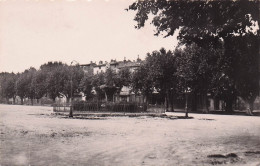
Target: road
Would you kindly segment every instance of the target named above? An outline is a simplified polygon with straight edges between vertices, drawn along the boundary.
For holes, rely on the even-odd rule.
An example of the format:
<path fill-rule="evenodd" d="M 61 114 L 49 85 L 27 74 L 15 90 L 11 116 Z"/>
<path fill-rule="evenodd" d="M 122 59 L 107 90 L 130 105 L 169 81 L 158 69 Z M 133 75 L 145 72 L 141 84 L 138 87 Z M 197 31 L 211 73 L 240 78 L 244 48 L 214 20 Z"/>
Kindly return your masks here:
<path fill-rule="evenodd" d="M 106 117 L 83 119 L 70 119 L 66 117 L 54 115 L 51 107 L 8 105 L 0 105 L 0 127 L 1 125 L 0 165 L 51 165 L 55 166 L 64 165 L 121 165 L 125 166 L 142 165 L 164 165 L 214 165 L 218 164 L 227 165 L 260 165 L 260 117 L 225 115 L 195 114 L 189 114 L 194 119 L 184 119 L 152 117 Z M 171 113 L 172 116 L 179 116 L 184 114 L 176 113 Z"/>

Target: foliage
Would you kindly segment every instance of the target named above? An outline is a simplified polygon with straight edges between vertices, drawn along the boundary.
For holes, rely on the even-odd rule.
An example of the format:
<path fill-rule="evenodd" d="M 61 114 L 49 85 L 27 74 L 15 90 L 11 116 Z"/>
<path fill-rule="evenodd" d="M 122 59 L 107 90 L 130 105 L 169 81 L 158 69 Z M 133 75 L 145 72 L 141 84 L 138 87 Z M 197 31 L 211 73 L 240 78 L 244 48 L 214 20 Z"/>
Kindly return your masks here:
<path fill-rule="evenodd" d="M 235 32 L 241 34 L 247 32 L 246 27 L 250 27 L 254 25 L 259 16 L 258 1 L 254 0 L 249 1 L 247 0 L 240 0 L 234 1 L 230 0 L 222 1 L 211 1 L 205 0 L 191 1 L 173 0 L 175 1 L 159 0 L 152 0 L 148 1 L 142 1 L 134 2 L 128 9 L 137 11 L 136 15 L 134 19 L 137 23 L 136 28 L 140 28 L 144 26 L 146 21 L 148 20 L 148 15 L 152 14 L 154 16 L 152 20 L 152 24 L 156 27 L 157 31 L 156 35 L 165 32 L 167 37 L 173 35 L 176 30 L 180 30 L 179 34 L 179 38 L 189 43 L 192 41 L 196 43 L 206 43 L 206 39 L 211 42 L 216 38 L 218 43 L 218 38 L 223 38 L 230 35 L 233 36 Z"/>
<path fill-rule="evenodd" d="M 117 90 L 119 89 L 118 84 L 120 82 L 118 76 L 114 70 L 110 68 L 108 68 L 105 73 L 104 76 L 104 85 L 100 86 L 100 88 L 104 90 L 106 97 L 106 101 L 113 101 L 113 97 Z"/>
<path fill-rule="evenodd" d="M 35 98 L 38 99 L 42 98 L 46 93 L 47 95 L 46 79 L 47 76 L 40 70 L 38 70 L 35 74 L 33 81 L 34 82 L 35 94 Z"/>
<path fill-rule="evenodd" d="M 194 43 L 191 44 L 182 49 L 178 47 L 175 52 L 176 56 L 177 70 L 176 74 L 178 77 L 178 89 L 180 94 L 189 93 L 193 96 L 201 95 L 203 102 L 203 111 L 207 113 L 207 94 L 212 92 L 215 87 L 220 85 L 216 84 L 214 80 L 219 70 L 219 58 L 223 53 L 222 49 L 217 49 L 211 48 L 205 49 L 201 47 Z M 192 110 L 196 111 L 196 105 L 192 104 Z"/>
<path fill-rule="evenodd" d="M 200 47 L 207 49 L 216 49 L 216 51 L 224 46 L 224 54 L 218 57 L 219 67 L 218 73 L 216 73 L 214 80 L 220 83 L 219 85 L 223 85 L 225 87 L 215 86 L 214 92 L 218 95 L 223 97 L 231 110 L 232 110 L 232 103 L 238 94 L 246 100 L 250 98 L 251 101 L 255 99 L 255 92 L 259 91 L 259 84 L 256 84 L 259 80 L 258 72 L 255 67 L 260 64 L 257 57 L 259 46 L 258 40 L 259 29 L 256 29 L 259 18 L 259 1 L 255 0 L 240 0 L 234 1 L 230 0 L 222 1 L 210 1 L 206 0 L 192 1 L 186 1 L 178 0 L 174 1 L 160 0 L 153 0 L 149 1 L 139 1 L 132 4 L 128 9 L 137 11 L 134 20 L 138 22 L 136 28 L 140 28 L 144 26 L 146 21 L 148 20 L 148 16 L 152 16 L 152 24 L 156 27 L 157 31 L 155 35 L 165 34 L 165 37 L 173 35 L 177 31 L 180 44 L 192 45 L 190 44 L 195 43 Z"/>
<path fill-rule="evenodd" d="M 40 68 L 43 73 L 45 73 L 46 77 L 45 87 L 47 88 L 47 93 L 49 97 L 53 100 L 55 100 L 56 97 L 61 97 L 63 96 L 62 92 L 64 88 L 65 80 L 68 79 L 66 67 L 65 67 L 66 65 L 60 62 L 48 62 L 48 63 L 41 66 Z"/>
<path fill-rule="evenodd" d="M 104 91 L 100 88 L 100 86 L 105 84 L 105 78 L 104 73 L 99 73 L 95 75 L 92 77 L 92 85 L 94 89 L 97 96 L 98 101 L 99 100 L 102 100 L 103 99 L 105 95 Z"/>
<path fill-rule="evenodd" d="M 81 81 L 84 76 L 84 72 L 83 71 L 80 67 L 79 65 L 73 66 L 69 66 L 65 65 L 63 69 L 63 73 L 64 77 L 63 78 L 64 86 L 62 92 L 62 94 L 66 96 L 67 100 L 67 101 L 72 97 L 74 93 L 78 93 L 80 92 L 80 88 L 79 85 Z"/>
<path fill-rule="evenodd" d="M 153 90 L 152 81 L 148 76 L 147 73 L 149 72 L 149 68 L 147 67 L 148 66 L 143 64 L 133 73 L 131 86 L 135 94 L 140 94 L 140 93 L 144 95 L 144 96 L 148 96 L 148 95 L 152 94 Z"/>
<path fill-rule="evenodd" d="M 167 51 L 163 48 L 159 50 L 161 51 L 154 51 L 150 54 L 149 52 L 147 55 L 145 64 L 148 69 L 149 67 L 148 73 L 148 77 L 152 80 L 153 84 L 153 87 L 159 92 L 163 94 L 164 94 L 168 93 L 171 89 L 175 89 L 175 83 L 177 82 L 175 74 L 176 70 L 176 68 L 175 57 L 171 51 L 165 52 Z"/>
<path fill-rule="evenodd" d="M 1 85 L 0 88 L 0 96 L 2 96 L 2 97 L 7 99 L 11 98 L 15 98 L 16 94 L 15 87 L 16 89 L 16 80 L 17 78 L 15 74 L 13 73 L 1 73 L 0 84 Z"/>
<path fill-rule="evenodd" d="M 117 75 L 118 75 L 118 79 L 117 83 L 116 83 L 120 90 L 123 86 L 128 86 L 126 87 L 130 86 L 132 78 L 132 74 L 129 68 L 127 67 L 123 67 L 125 68 L 120 69 Z"/>
<path fill-rule="evenodd" d="M 175 53 L 176 55 L 177 70 L 176 74 L 179 78 L 179 82 L 178 89 L 179 89 L 183 92 L 189 88 L 190 88 L 191 91 L 195 91 L 201 93 L 206 93 L 210 92 L 212 85 L 212 81 L 218 70 L 219 66 L 219 59 L 218 59 L 221 55 L 223 50 L 219 49 L 212 49 L 214 48 L 206 49 L 200 47 L 194 43 L 190 45 L 187 45 L 184 49 L 178 48 L 177 48 Z"/>
<path fill-rule="evenodd" d="M 30 68 L 30 69 L 24 71 L 23 73 L 19 74 L 18 73 L 18 77 L 16 85 L 16 89 L 17 97 L 18 95 L 21 99 L 22 105 L 23 103 L 23 99 L 26 97 L 31 97 L 32 94 L 33 96 L 33 92 L 31 88 L 30 90 L 31 86 L 31 78 L 30 78 L 32 71 L 33 73 L 35 69 L 34 68 Z"/>
<path fill-rule="evenodd" d="M 36 84 L 35 79 L 37 70 L 35 68 L 31 68 L 27 70 L 23 73 L 25 74 L 24 76 L 26 80 L 27 84 L 26 91 L 26 97 L 28 97 L 30 99 L 34 99 L 36 95 L 36 86 L 35 86 Z"/>
<path fill-rule="evenodd" d="M 94 76 L 93 75 L 85 74 L 80 83 L 79 86 L 80 89 L 85 95 L 86 100 L 89 100 L 94 98 L 93 89 L 92 81 Z"/>
<path fill-rule="evenodd" d="M 229 75 L 230 76 L 231 75 L 235 83 L 235 87 L 237 91 L 239 96 L 247 103 L 248 114 L 252 114 L 253 106 L 253 102 L 254 102 L 257 95 L 259 95 L 259 42 L 258 37 L 251 33 L 247 33 L 246 35 L 234 37 L 229 40 L 232 40 L 228 43 L 227 44 L 226 48 L 227 46 L 229 53 L 229 55 L 232 55 L 232 59 L 230 56 L 230 66 L 233 68 L 229 70 L 228 76 Z"/>

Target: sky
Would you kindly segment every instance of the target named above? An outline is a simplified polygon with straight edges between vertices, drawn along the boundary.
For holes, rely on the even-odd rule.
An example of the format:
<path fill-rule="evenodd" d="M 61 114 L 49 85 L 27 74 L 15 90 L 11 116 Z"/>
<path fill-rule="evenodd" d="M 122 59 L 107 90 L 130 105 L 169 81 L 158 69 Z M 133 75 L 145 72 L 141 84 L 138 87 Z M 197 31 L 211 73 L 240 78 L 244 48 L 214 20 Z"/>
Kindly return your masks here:
<path fill-rule="evenodd" d="M 52 0 L 0 0 L 0 72 L 22 72 L 26 69 L 33 67 L 37 69 L 43 64 L 49 61 L 61 61 L 68 64 L 75 60 L 80 64 L 86 64 L 90 62 L 109 61 L 112 59 L 121 60 L 125 58 L 131 60 L 136 60 L 138 56 L 143 60 L 147 53 L 164 47 L 164 48 L 173 50 L 177 43 L 176 35 L 171 37 L 166 38 L 154 36 L 154 27 L 148 23 L 141 29 L 135 29 L 136 22 L 133 20 L 136 12 L 123 10 L 133 3 L 133 0 Z"/>

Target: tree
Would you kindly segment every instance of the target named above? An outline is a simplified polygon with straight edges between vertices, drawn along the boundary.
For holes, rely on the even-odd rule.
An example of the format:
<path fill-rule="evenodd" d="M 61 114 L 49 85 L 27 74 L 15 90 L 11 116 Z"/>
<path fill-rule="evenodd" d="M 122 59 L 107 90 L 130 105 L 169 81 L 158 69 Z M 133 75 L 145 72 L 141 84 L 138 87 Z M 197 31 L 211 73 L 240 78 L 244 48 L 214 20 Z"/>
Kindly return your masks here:
<path fill-rule="evenodd" d="M 218 70 L 219 64 L 219 58 L 222 53 L 222 49 L 213 49 L 215 48 L 205 49 L 199 46 L 195 43 L 188 45 L 184 49 L 177 48 L 175 52 L 176 56 L 177 70 L 176 74 L 178 77 L 179 82 L 178 86 L 181 94 L 189 89 L 192 94 L 196 99 L 198 94 L 202 97 L 203 101 L 203 112 L 208 112 L 207 101 L 207 94 L 211 92 L 213 87 L 212 81 Z M 196 109 L 196 103 L 193 103 L 192 105 L 194 112 Z"/>
<path fill-rule="evenodd" d="M 148 15 L 153 14 L 152 24 L 156 27 L 156 35 L 165 32 L 167 37 L 173 35 L 176 30 L 180 30 L 178 39 L 185 40 L 185 43 L 192 41 L 196 43 L 204 43 L 207 41 L 213 42 L 215 38 L 218 43 L 218 38 L 224 38 L 228 36 L 232 36 L 237 33 L 241 34 L 246 32 L 246 27 L 250 27 L 254 25 L 259 18 L 259 1 L 255 0 L 247 1 L 249 0 L 240 0 L 234 1 L 230 0 L 222 1 L 210 1 L 206 0 L 192 1 L 187 1 L 177 0 L 173 1 L 161 0 L 152 0 L 148 1 L 138 1 L 129 6 L 129 10 L 133 10 L 137 11 L 136 15 L 134 19 L 137 23 L 136 29 L 143 27 L 148 19 Z"/>
<path fill-rule="evenodd" d="M 48 62 L 40 67 L 40 70 L 46 75 L 46 79 L 45 86 L 46 87 L 48 96 L 49 96 L 54 102 L 56 97 L 61 97 L 64 95 L 62 94 L 64 87 L 64 82 L 67 77 L 67 74 L 65 68 L 66 65 L 61 62 Z"/>
<path fill-rule="evenodd" d="M 259 24 L 259 1 L 255 0 L 250 1 L 246 0 L 240 0 L 234 1 L 230 0 L 224 1 L 209 1 L 205 0 L 197 1 L 185 1 L 179 0 L 175 1 L 157 0 L 153 0 L 151 1 L 139 1 L 132 4 L 128 9 L 137 11 L 134 20 L 138 22 L 136 28 L 140 28 L 144 26 L 149 14 L 153 14 L 152 24 L 156 27 L 157 31 L 156 35 L 166 33 L 165 37 L 173 35 L 176 30 L 179 30 L 178 38 L 182 44 L 188 44 L 195 43 L 199 46 L 205 49 L 212 47 L 217 48 L 221 47 L 223 42 L 225 51 L 223 56 L 220 57 L 223 61 L 221 73 L 219 76 L 225 75 L 225 84 L 228 89 L 224 91 L 233 95 L 225 95 L 226 102 L 228 106 L 227 109 L 232 112 L 232 103 L 236 94 L 243 94 L 244 98 L 251 98 L 250 103 L 255 98 L 251 96 L 252 89 L 245 94 L 243 88 L 236 89 L 240 85 L 245 85 L 246 81 L 247 87 L 254 88 L 254 92 L 259 90 L 259 83 L 256 87 L 254 82 L 258 82 L 258 77 L 255 77 L 256 71 L 255 69 L 253 75 L 241 75 L 239 79 L 235 77 L 238 73 L 236 66 L 240 66 L 247 69 L 250 66 L 240 65 L 236 63 L 240 62 L 243 58 L 236 61 L 234 56 L 237 50 L 244 52 L 239 45 L 232 45 L 232 41 L 238 37 L 242 37 L 251 34 L 251 38 L 257 38 L 259 34 L 259 29 L 256 31 L 257 24 Z M 250 56 L 250 64 L 254 62 L 259 63 L 257 56 L 252 56 L 248 54 L 243 54 L 244 58 Z M 259 49 L 259 40 L 252 40 L 255 46 Z M 249 85 L 252 83 L 247 81 L 253 79 L 254 85 Z M 242 42 L 245 47 L 248 43 L 246 42 Z M 217 79 L 219 80 L 223 80 L 224 76 Z M 242 91 L 237 93 L 233 91 L 235 90 Z M 230 46 L 234 48 L 230 50 Z"/>
<path fill-rule="evenodd" d="M 26 92 L 25 96 L 26 95 L 31 101 L 32 106 L 33 104 L 33 99 L 37 98 L 36 97 L 36 75 L 37 71 L 36 69 L 31 67 L 30 69 L 26 70 L 25 69 L 24 76 L 27 83 Z"/>
<path fill-rule="evenodd" d="M 152 84 L 152 80 L 148 77 L 148 74 L 149 68 L 146 67 L 148 66 L 143 64 L 133 73 L 131 86 L 135 94 L 140 94 L 140 92 L 143 96 L 143 102 L 147 101 L 147 97 L 152 94 L 152 93 L 154 89 Z"/>
<path fill-rule="evenodd" d="M 172 95 L 175 94 L 176 85 L 177 81 L 176 74 L 176 66 L 175 57 L 171 51 L 165 52 L 167 51 L 163 48 L 159 50 L 161 51 L 154 51 L 150 54 L 149 52 L 147 55 L 145 64 L 147 69 L 148 68 L 149 68 L 148 73 L 148 77 L 152 80 L 152 84 L 156 91 L 158 91 L 165 99 L 166 106 L 166 110 L 168 110 L 169 102 L 170 100 L 171 102 L 172 107 L 171 108 L 173 112 L 173 110 Z"/>
<path fill-rule="evenodd" d="M 24 98 L 27 97 L 29 89 L 27 88 L 30 86 L 28 86 L 30 83 L 27 78 L 27 76 L 28 70 L 26 70 L 22 73 L 18 73 L 18 76 L 16 86 L 16 90 L 17 96 L 19 96 L 21 100 L 21 103 L 23 106 Z"/>
<path fill-rule="evenodd" d="M 63 82 L 62 84 L 64 85 L 62 90 L 62 94 L 66 96 L 67 100 L 68 103 L 71 97 L 72 98 L 74 94 L 75 93 L 79 93 L 80 91 L 79 92 L 80 87 L 79 86 L 82 79 L 84 75 L 84 73 L 82 69 L 81 69 L 79 65 L 74 66 L 70 66 L 64 65 L 63 68 L 62 73 L 63 71 Z"/>
<path fill-rule="evenodd" d="M 117 91 L 119 88 L 118 86 L 117 88 L 117 83 L 119 83 L 119 79 L 118 76 L 114 70 L 110 68 L 108 68 L 104 74 L 104 84 L 99 87 L 104 90 L 106 99 L 106 101 L 113 101 L 114 99 L 114 95 Z"/>
<path fill-rule="evenodd" d="M 104 73 L 100 72 L 102 73 L 97 74 L 93 76 L 92 83 L 91 83 L 94 89 L 98 101 L 103 99 L 105 97 L 105 93 L 104 92 L 101 88 L 102 87 L 100 86 L 105 84 L 105 78 Z"/>
<path fill-rule="evenodd" d="M 38 102 L 38 100 L 43 97 L 43 96 L 47 94 L 47 89 L 46 82 L 47 76 L 42 70 L 38 70 L 35 74 L 33 79 L 35 91 L 35 97 L 37 100 L 37 104 Z"/>
<path fill-rule="evenodd" d="M 119 88 L 121 90 L 123 86 L 128 86 L 126 87 L 130 86 L 132 78 L 132 74 L 129 68 L 130 67 L 123 67 L 125 68 L 121 68 L 118 73 L 117 76 L 118 74 L 118 78 L 116 84 Z"/>
<path fill-rule="evenodd" d="M 92 84 L 93 76 L 94 75 L 85 74 L 80 83 L 80 89 L 85 95 L 86 100 L 89 100 L 94 98 L 93 89 L 94 88 Z"/>
<path fill-rule="evenodd" d="M 12 73 L 1 73 L 0 86 L 1 84 L 0 89 L 1 89 L 0 92 L 1 96 L 7 100 L 8 103 L 9 98 L 12 98 L 13 99 L 13 103 L 15 104 L 16 92 L 15 87 L 16 89 L 16 81 L 17 77 L 16 74 Z"/>
<path fill-rule="evenodd" d="M 232 73 L 235 81 L 236 91 L 237 89 L 238 94 L 247 104 L 247 110 L 249 115 L 253 115 L 253 104 L 258 94 L 259 96 L 259 42 L 257 36 L 251 33 L 248 33 L 242 36 L 233 37 L 230 42 L 228 46 L 229 50 L 232 50 L 233 56 L 232 60 L 232 64 L 231 64 L 234 72 Z"/>

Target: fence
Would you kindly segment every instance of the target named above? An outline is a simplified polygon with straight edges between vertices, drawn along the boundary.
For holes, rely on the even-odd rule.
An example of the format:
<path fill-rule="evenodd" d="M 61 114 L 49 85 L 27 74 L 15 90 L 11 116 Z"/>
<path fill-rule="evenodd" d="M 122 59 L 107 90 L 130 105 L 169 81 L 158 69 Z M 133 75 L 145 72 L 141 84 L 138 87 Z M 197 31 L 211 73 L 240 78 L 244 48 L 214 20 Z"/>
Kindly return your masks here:
<path fill-rule="evenodd" d="M 55 104 L 51 105 L 53 106 L 53 111 L 56 112 L 69 112 L 70 110 L 71 105 L 69 104 L 62 104 L 58 103 L 60 104 Z"/>
<path fill-rule="evenodd" d="M 78 102 L 74 102 L 72 106 L 74 111 L 85 112 L 97 112 L 95 111 L 102 112 L 130 112 L 128 113 L 135 112 L 141 112 L 160 113 L 165 113 L 165 107 L 162 105 L 153 105 L 149 104 L 132 102 L 133 103 L 125 102 L 118 103 L 100 102 L 89 102 L 82 101 Z M 69 104 L 54 104 L 53 107 L 53 111 L 56 112 L 69 112 L 71 107 L 71 105 Z"/>
<path fill-rule="evenodd" d="M 128 102 L 121 103 L 97 102 L 79 102 L 73 104 L 73 110 L 80 111 L 95 111 L 108 112 L 106 111 L 115 112 L 145 112 L 147 108 L 146 108 L 145 104 L 137 103 L 126 103 Z"/>

